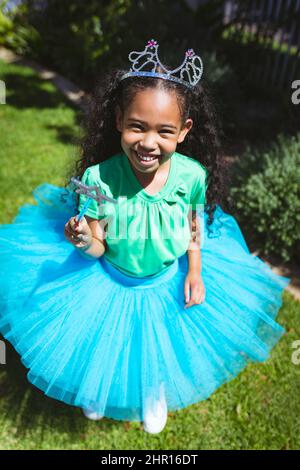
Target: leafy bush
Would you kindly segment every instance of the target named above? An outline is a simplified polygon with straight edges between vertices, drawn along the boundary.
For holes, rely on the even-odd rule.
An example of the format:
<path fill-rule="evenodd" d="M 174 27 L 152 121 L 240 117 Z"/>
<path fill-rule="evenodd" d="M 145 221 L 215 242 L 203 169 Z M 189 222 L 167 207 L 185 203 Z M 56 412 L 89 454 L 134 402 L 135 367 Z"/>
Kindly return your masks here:
<path fill-rule="evenodd" d="M 2 12 L 2 8 L 4 7 L 6 2 L 0 2 L 0 45 L 4 45 L 6 37 L 10 34 L 12 34 L 13 28 L 13 24 L 11 20 Z"/>
<path fill-rule="evenodd" d="M 30 54 L 32 58 L 37 58 L 37 54 L 33 53 L 41 46 L 41 38 L 37 30 L 25 20 L 27 9 L 26 5 L 22 3 L 8 8 L 6 6 L 10 3 L 6 0 L 2 0 L 2 3 L 0 0 L 0 44 L 11 49 L 18 54 L 26 56 Z"/>
<path fill-rule="evenodd" d="M 249 147 L 235 168 L 235 180 L 230 192 L 230 198 L 238 210 L 238 217 L 250 239 L 262 253 L 279 255 L 285 261 L 289 261 L 293 258 L 299 262 L 300 258 L 300 134 L 289 139 L 280 134 L 277 140 L 269 151 L 252 153 Z"/>

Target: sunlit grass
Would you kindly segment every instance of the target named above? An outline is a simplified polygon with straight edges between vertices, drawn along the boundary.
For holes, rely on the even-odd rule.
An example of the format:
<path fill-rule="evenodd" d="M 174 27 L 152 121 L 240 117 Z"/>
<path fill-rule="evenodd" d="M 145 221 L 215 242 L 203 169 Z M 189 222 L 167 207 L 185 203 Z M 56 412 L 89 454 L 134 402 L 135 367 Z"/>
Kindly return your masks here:
<path fill-rule="evenodd" d="M 74 144 L 75 139 L 80 135 L 76 121 L 76 111 L 64 99 L 63 95 L 57 91 L 53 85 L 40 79 L 30 69 L 14 65 L 5 65 L 0 61 L 0 78 L 6 82 L 6 104 L 0 106 L 0 157 L 1 165 L 0 176 L 1 188 L 0 223 L 10 222 L 17 211 L 18 207 L 26 202 L 32 203 L 34 201 L 31 195 L 33 189 L 39 184 L 46 182 L 63 186 L 69 168 L 74 164 L 77 148 Z"/>

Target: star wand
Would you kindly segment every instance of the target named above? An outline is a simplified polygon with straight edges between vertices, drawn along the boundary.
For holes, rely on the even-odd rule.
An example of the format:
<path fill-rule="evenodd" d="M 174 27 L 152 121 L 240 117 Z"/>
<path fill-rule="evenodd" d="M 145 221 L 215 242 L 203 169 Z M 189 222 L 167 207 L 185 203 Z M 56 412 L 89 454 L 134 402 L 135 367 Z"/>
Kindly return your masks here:
<path fill-rule="evenodd" d="M 82 194 L 88 197 L 88 198 L 83 207 L 79 213 L 76 217 L 76 227 L 88 209 L 90 204 L 91 204 L 92 200 L 96 200 L 99 204 L 103 204 L 103 200 L 116 204 L 118 203 L 116 199 L 108 197 L 100 192 L 99 187 L 95 185 L 91 186 L 86 185 L 79 180 L 73 177 L 71 180 L 78 188 L 74 191 L 78 194 Z M 96 194 L 93 194 L 92 191 L 95 191 Z"/>

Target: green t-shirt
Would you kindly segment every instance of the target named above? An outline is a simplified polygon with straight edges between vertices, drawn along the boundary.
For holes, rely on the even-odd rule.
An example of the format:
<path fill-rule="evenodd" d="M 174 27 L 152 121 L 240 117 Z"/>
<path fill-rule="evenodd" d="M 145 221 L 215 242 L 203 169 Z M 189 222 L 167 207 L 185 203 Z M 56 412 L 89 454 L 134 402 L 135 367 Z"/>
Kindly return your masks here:
<path fill-rule="evenodd" d="M 103 256 L 115 267 L 129 276 L 144 277 L 158 274 L 164 270 L 187 251 L 191 236 L 188 214 L 191 209 L 203 211 L 206 200 L 207 183 L 206 178 L 207 170 L 198 161 L 174 151 L 171 158 L 171 162 L 168 178 L 162 189 L 154 195 L 148 194 L 138 180 L 125 153 L 117 154 L 105 161 L 87 168 L 81 180 L 85 185 L 98 185 L 102 194 L 118 200 L 118 205 L 105 200 L 101 205 L 93 199 L 85 215 L 99 220 L 106 232 L 106 238 L 107 248 Z M 82 209 L 87 197 L 81 194 L 78 210 Z"/>

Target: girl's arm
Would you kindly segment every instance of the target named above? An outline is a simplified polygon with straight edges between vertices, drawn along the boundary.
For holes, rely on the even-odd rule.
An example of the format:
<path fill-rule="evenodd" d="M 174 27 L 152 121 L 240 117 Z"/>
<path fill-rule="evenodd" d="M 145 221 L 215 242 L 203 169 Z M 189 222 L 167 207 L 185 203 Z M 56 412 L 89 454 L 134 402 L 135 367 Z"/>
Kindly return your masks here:
<path fill-rule="evenodd" d="M 196 211 L 191 211 L 189 215 L 191 222 L 190 226 L 191 228 L 191 237 L 189 245 L 187 251 L 188 254 L 189 272 L 194 272 L 198 274 L 201 274 L 202 265 L 201 264 L 200 238 L 200 223 L 199 218 Z"/>
<path fill-rule="evenodd" d="M 195 211 L 192 211 L 191 232 L 191 239 L 187 250 L 188 256 L 188 262 L 189 266 L 187 275 L 185 280 L 184 289 L 184 293 L 186 304 L 184 307 L 185 309 L 190 307 L 195 304 L 199 304 L 203 302 L 205 298 L 205 289 L 201 274 L 202 266 L 201 262 L 200 241 L 200 224 L 199 219 Z M 191 220 L 189 217 L 189 221 Z"/>
<path fill-rule="evenodd" d="M 201 264 L 201 253 L 200 249 L 196 251 L 197 250 L 188 250 L 190 249 L 187 250 L 188 256 L 189 272 L 194 272 L 198 274 L 198 275 L 201 274 L 202 265 Z"/>

